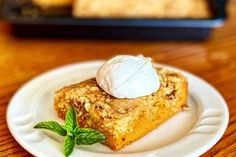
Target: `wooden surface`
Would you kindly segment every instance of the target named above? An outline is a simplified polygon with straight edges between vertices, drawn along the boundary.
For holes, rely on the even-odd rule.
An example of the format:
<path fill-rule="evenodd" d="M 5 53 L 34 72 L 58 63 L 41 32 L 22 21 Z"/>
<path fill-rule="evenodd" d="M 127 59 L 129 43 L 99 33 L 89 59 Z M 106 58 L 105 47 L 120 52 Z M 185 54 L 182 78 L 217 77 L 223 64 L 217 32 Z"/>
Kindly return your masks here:
<path fill-rule="evenodd" d="M 7 24 L 0 22 L 0 156 L 31 156 L 28 152 L 23 149 L 12 137 L 7 127 L 6 120 L 6 111 L 9 101 L 18 88 L 33 77 L 48 70 L 65 64 L 89 60 L 100 59 L 106 59 L 117 54 L 123 53 L 130 54 L 143 54 L 151 57 L 157 62 L 168 64 L 187 70 L 205 79 L 218 89 L 227 101 L 230 113 L 230 121 L 226 133 L 216 145 L 203 155 L 204 157 L 213 156 L 225 157 L 227 156 L 236 157 L 236 21 L 236 1 L 230 1 L 229 10 L 230 16 L 225 26 L 214 30 L 213 34 L 209 40 L 201 42 L 193 42 L 174 41 L 170 42 L 140 41 L 111 41 L 67 40 L 43 39 L 45 40 L 35 39 L 17 39 L 11 35 Z"/>

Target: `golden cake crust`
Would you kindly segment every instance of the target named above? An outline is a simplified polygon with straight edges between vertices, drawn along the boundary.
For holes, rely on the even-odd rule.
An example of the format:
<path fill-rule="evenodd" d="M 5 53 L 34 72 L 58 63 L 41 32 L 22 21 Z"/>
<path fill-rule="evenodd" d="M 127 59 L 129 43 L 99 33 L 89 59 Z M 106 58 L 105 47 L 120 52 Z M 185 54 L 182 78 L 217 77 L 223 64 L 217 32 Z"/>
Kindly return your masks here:
<path fill-rule="evenodd" d="M 187 82 L 185 77 L 179 73 L 178 73 L 163 69 L 158 69 L 161 85 L 159 90 L 151 95 L 132 99 L 119 99 L 111 96 L 101 89 L 96 82 L 95 78 L 89 79 L 80 83 L 71 85 L 58 90 L 55 95 L 55 103 L 54 105 L 59 117 L 64 118 L 67 110 L 70 106 L 74 106 L 76 108 L 78 124 L 82 127 L 87 127 L 96 129 L 104 133 L 107 138 L 105 144 L 114 150 L 118 150 L 124 146 L 142 137 L 165 121 L 176 113 L 182 110 L 186 106 L 187 92 Z"/>

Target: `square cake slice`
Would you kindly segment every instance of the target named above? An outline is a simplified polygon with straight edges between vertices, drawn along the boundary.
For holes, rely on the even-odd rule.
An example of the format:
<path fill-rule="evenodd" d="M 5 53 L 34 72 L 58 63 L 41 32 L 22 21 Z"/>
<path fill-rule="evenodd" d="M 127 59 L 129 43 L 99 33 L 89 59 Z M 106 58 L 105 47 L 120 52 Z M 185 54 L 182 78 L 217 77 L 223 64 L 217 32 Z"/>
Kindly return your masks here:
<path fill-rule="evenodd" d="M 96 82 L 95 78 L 88 79 L 80 83 L 71 85 L 58 90 L 55 95 L 55 109 L 58 114 L 58 116 L 64 119 L 67 110 L 73 105 L 76 109 L 78 124 L 83 127 L 93 128 L 103 133 L 107 138 L 104 144 L 111 148 L 113 150 L 118 150 L 127 145 L 139 139 L 157 127 L 185 107 L 187 107 L 186 103 L 187 99 L 187 80 L 182 74 L 164 69 L 157 69 L 160 79 L 161 85 L 158 91 L 150 95 L 131 99 L 122 99 L 116 98 L 108 94 L 100 88 Z"/>

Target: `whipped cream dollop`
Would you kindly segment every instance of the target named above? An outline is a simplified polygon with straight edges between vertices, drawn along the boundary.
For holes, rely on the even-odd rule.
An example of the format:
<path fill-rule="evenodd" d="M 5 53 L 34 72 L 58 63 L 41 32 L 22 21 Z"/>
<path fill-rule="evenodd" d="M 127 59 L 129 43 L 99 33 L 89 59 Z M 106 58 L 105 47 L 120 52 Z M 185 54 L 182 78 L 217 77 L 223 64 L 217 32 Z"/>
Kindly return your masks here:
<path fill-rule="evenodd" d="M 109 60 L 102 65 L 98 71 L 96 76 L 96 80 L 98 84 L 104 91 L 113 96 L 119 98 L 135 98 L 143 96 L 149 95 L 158 90 L 160 86 L 160 81 L 157 72 L 152 65 L 151 58 L 148 58 L 141 56 L 120 55 Z"/>

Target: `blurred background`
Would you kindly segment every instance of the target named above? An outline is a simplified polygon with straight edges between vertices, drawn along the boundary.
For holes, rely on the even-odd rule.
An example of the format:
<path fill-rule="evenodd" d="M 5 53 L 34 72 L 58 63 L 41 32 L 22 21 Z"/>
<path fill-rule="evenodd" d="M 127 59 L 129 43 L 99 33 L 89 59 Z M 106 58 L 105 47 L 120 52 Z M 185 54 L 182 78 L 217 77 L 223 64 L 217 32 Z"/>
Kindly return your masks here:
<path fill-rule="evenodd" d="M 56 37 L 104 39 L 139 39 L 143 40 L 147 39 L 172 40 L 201 40 L 209 38 L 212 28 L 218 27 L 223 25 L 227 16 L 226 8 L 227 4 L 227 0 L 160 0 L 156 1 L 150 0 L 130 0 L 126 1 L 120 0 L 50 0 L 2 0 L 2 18 L 11 23 L 13 33 L 18 36 L 43 37 Z"/>
<path fill-rule="evenodd" d="M 0 0 L 0 74 L 0 156 L 29 156 L 31 155 L 15 142 L 7 128 L 5 116 L 8 102 L 17 89 L 33 77 L 53 68 L 67 64 L 89 60 L 106 59 L 119 54 L 142 54 L 146 56 L 152 57 L 155 62 L 167 64 L 178 67 L 191 72 L 205 79 L 218 89 L 225 98 L 228 104 L 231 116 L 229 126 L 223 138 L 210 150 L 202 156 L 236 156 L 236 146 L 234 141 L 236 140 L 236 110 L 235 106 L 236 102 L 236 28 L 236 0 L 159 0 L 157 1 L 149 0 L 57 0 Z"/>

